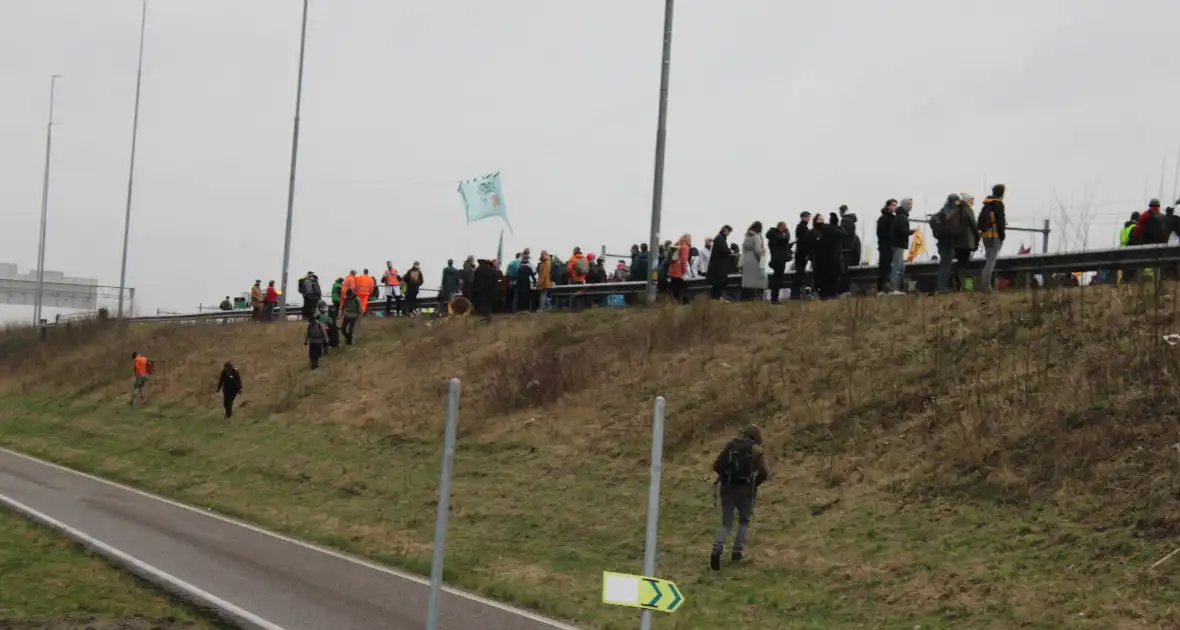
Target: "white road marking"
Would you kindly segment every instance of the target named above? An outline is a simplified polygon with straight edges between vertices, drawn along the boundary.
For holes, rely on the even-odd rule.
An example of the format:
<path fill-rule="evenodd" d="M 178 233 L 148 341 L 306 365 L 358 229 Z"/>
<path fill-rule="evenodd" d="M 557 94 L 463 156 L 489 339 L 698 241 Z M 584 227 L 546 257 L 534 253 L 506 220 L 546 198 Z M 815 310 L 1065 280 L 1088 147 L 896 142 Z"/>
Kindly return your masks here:
<path fill-rule="evenodd" d="M 201 604 L 214 608 L 245 627 L 254 630 L 285 630 L 285 629 L 254 614 L 138 559 L 114 547 L 96 539 L 33 508 L 0 493 L 0 503 L 48 527 L 58 531 L 70 538 L 95 550 L 144 578 L 167 588 Z"/>
<path fill-rule="evenodd" d="M 0 446 L 0 451 L 14 456 L 88 479 L 170 505 L 241 527 L 251 531 L 312 550 L 377 571 L 422 585 L 429 586 L 430 582 L 428 578 L 381 565 L 354 555 L 335 550 L 263 529 L 257 526 L 218 513 L 209 508 L 202 508 L 182 503 L 126 485 L 9 449 Z M 578 627 L 544 617 L 526 610 L 517 608 L 453 587 L 444 585 L 443 590 L 450 594 L 536 622 L 545 624 L 559 630 L 583 630 Z"/>

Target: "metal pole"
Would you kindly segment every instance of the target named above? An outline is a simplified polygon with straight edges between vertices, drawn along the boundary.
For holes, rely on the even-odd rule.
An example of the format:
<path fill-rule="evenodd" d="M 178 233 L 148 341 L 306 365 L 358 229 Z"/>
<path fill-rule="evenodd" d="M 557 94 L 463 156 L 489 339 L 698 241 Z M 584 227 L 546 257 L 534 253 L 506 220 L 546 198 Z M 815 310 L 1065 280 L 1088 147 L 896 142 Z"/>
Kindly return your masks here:
<path fill-rule="evenodd" d="M 660 492 L 660 485 L 662 469 L 662 458 L 664 431 L 665 400 L 662 396 L 656 398 L 653 409 L 651 465 L 645 543 L 643 576 L 655 577 L 656 565 L 656 550 L 658 531 Z M 652 610 L 642 610 L 640 630 L 652 630 Z"/>
<path fill-rule="evenodd" d="M 147 0 L 143 0 L 142 5 L 141 24 L 133 121 L 126 207 L 120 279 L 120 287 L 118 303 L 117 318 L 121 320 L 124 316 L 124 298 L 128 251 L 130 217 L 131 217 L 137 136 L 142 74 L 147 7 Z"/>
<path fill-rule="evenodd" d="M 648 271 L 647 302 L 654 303 L 657 295 L 658 271 L 657 267 L 665 160 L 667 108 L 670 74 L 671 40 L 672 36 L 674 0 L 666 0 L 664 26 L 664 37 L 661 72 L 655 164 L 654 175 Z"/>
<path fill-rule="evenodd" d="M 1042 252 L 1047 254 L 1049 249 L 1050 222 L 1048 218 L 1044 219 L 1042 237 L 1043 235 Z"/>
<path fill-rule="evenodd" d="M 285 236 L 281 281 L 281 289 L 279 309 L 282 319 L 286 317 L 288 278 L 296 175 L 301 102 L 308 9 L 308 0 L 303 0 L 303 7 L 295 111 L 287 208 Z"/>
<path fill-rule="evenodd" d="M 439 608 L 444 565 L 446 537 L 452 477 L 452 465 L 456 440 L 460 395 L 460 381 L 456 377 L 450 381 L 444 443 L 444 451 L 437 509 L 435 536 L 431 576 L 427 626 L 427 630 L 436 630 L 438 626 Z"/>
<path fill-rule="evenodd" d="M 37 273 L 37 290 L 34 311 L 34 327 L 41 326 L 43 299 L 44 269 L 47 220 L 48 195 L 50 178 L 50 164 L 52 131 L 55 93 L 55 82 L 61 75 L 51 75 L 51 84 L 47 130 L 45 159 L 41 210 Z"/>

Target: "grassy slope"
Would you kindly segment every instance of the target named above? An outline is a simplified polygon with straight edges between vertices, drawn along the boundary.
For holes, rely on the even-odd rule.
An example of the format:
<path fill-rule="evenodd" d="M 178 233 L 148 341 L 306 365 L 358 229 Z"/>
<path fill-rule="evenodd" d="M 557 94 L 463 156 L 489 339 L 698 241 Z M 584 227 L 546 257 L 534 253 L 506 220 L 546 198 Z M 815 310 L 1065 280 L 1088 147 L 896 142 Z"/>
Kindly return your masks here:
<path fill-rule="evenodd" d="M 0 343 L 0 443 L 412 569 L 425 569 L 430 551 L 446 378 L 463 377 L 464 396 L 448 554 L 449 580 L 595 628 L 632 628 L 634 615 L 599 603 L 600 571 L 638 572 L 641 563 L 651 398 L 666 395 L 669 412 L 658 573 L 681 584 L 689 600 L 679 614 L 658 619 L 659 628 L 715 628 L 736 623 L 762 628 L 1171 628 L 1180 625 L 1180 591 L 1172 562 L 1148 570 L 1180 533 L 1175 443 L 1176 389 L 1164 380 L 1180 372 L 1180 350 L 1163 344 L 1160 336 L 1177 329 L 1171 301 L 1146 290 L 1086 290 L 1018 296 L 864 300 L 786 306 L 697 304 L 682 309 L 522 316 L 486 324 L 365 321 L 355 346 L 314 374 L 305 369 L 300 327 L 273 325 L 80 329 L 37 346 L 13 337 Z M 777 478 L 760 494 L 749 565 L 711 575 L 705 561 L 717 517 L 710 496 L 710 459 L 732 431 L 751 419 L 763 423 Z M 219 364 L 230 357 L 242 368 L 247 389 L 239 419 L 224 424 L 212 393 Z M 129 412 L 124 405 L 131 349 L 150 355 L 159 367 L 150 407 Z"/>
<path fill-rule="evenodd" d="M 0 627 L 26 627 L 77 620 L 77 627 L 107 623 L 113 626 L 124 620 L 128 627 L 176 628 L 209 629 L 218 627 L 196 616 L 185 608 L 151 591 L 131 577 L 95 558 L 90 558 L 63 538 L 0 508 Z"/>

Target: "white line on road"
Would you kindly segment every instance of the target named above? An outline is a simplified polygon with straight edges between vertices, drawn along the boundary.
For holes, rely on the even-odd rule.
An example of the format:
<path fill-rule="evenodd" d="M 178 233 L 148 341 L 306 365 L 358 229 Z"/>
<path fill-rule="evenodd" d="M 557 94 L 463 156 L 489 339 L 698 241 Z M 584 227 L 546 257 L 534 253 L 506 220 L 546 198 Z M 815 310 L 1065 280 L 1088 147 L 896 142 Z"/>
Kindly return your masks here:
<path fill-rule="evenodd" d="M 215 609 L 228 618 L 251 630 L 285 630 L 280 626 L 275 624 L 136 558 L 114 547 L 96 539 L 33 508 L 0 493 L 0 503 L 94 550 L 150 582 L 180 595 L 193 602 Z"/>
<path fill-rule="evenodd" d="M 264 529 L 246 522 L 220 514 L 208 508 L 202 508 L 182 503 L 126 485 L 9 449 L 0 446 L 1 452 L 98 482 L 110 486 L 247 529 L 254 532 L 309 549 L 377 571 L 422 585 L 429 586 L 429 579 L 375 563 L 357 556 L 324 547 Z M 514 607 L 456 588 L 444 585 L 443 590 L 450 594 L 536 622 L 548 625 L 558 630 L 583 630 L 575 626 L 541 616 L 526 610 Z"/>

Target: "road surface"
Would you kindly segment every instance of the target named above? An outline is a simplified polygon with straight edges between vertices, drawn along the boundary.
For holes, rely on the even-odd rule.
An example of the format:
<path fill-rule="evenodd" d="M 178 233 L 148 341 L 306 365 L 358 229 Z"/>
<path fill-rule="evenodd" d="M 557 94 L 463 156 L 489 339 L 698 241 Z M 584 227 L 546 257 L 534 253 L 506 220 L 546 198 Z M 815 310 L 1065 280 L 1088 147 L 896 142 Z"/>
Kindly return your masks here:
<path fill-rule="evenodd" d="M 162 581 L 222 610 L 244 626 L 264 630 L 424 630 L 429 589 L 421 578 L 261 530 L 255 527 L 8 451 L 0 448 L 0 507 L 16 508 L 81 540 L 155 581 Z M 573 627 L 449 588 L 441 598 L 440 630 L 577 630 Z"/>

